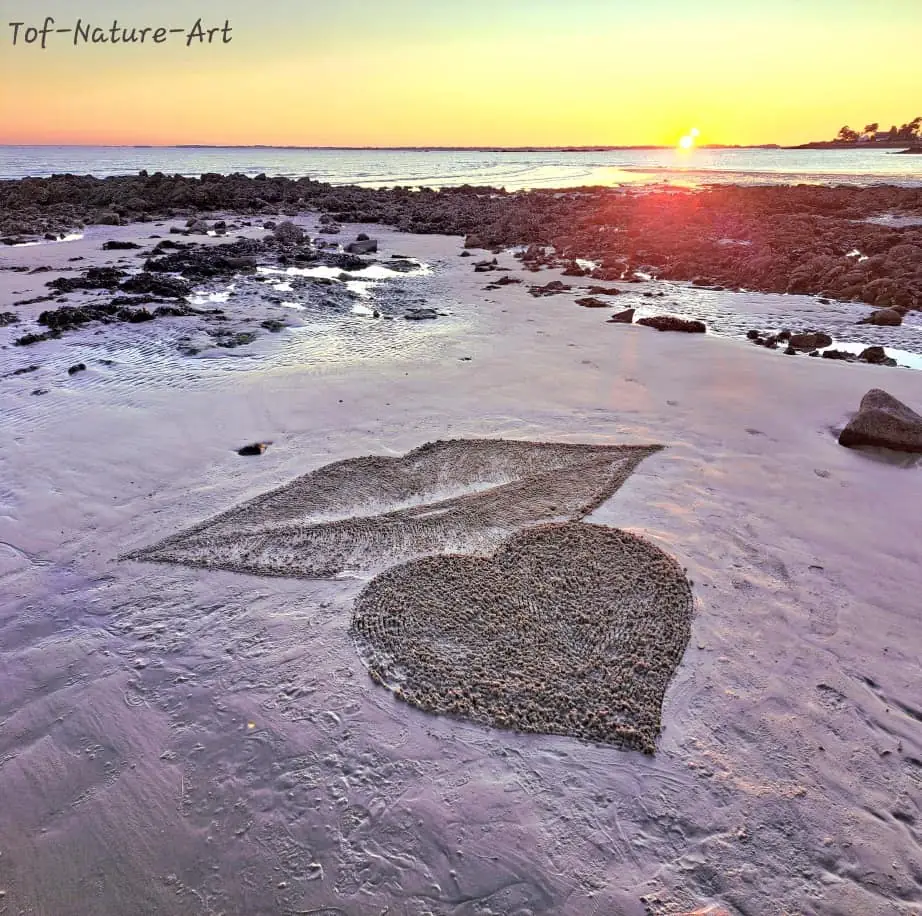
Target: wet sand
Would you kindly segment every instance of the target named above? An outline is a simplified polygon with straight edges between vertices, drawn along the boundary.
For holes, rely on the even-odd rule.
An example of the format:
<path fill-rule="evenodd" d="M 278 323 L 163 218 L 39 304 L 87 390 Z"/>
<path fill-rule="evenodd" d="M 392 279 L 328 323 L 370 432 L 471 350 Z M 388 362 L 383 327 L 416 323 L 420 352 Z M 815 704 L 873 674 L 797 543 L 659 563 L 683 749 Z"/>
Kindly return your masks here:
<path fill-rule="evenodd" d="M 286 342 L 267 333 L 239 357 L 119 361 L 67 377 L 66 368 L 107 336 L 90 327 L 32 348 L 1 351 L 17 367 L 33 359 L 40 369 L 0 381 L 5 440 L 0 456 L 0 794 L 0 904 L 13 913 L 410 913 L 682 913 L 715 902 L 733 913 L 912 914 L 922 905 L 922 841 L 918 800 L 922 783 L 922 716 L 918 696 L 920 546 L 919 468 L 890 465 L 838 446 L 835 436 L 868 388 L 881 386 L 917 410 L 922 404 L 922 376 L 915 372 L 787 358 L 738 342 L 617 325 L 563 295 L 534 300 L 523 283 L 485 292 L 455 237 L 404 236 L 377 228 L 384 251 L 411 254 L 433 267 L 430 304 L 449 304 L 457 316 L 420 328 L 415 347 L 366 351 L 362 359 L 272 362 Z M 356 602 L 374 571 L 319 582 L 120 559 L 336 462 L 369 455 L 398 457 L 426 443 L 460 438 L 612 445 L 664 444 L 579 525 L 613 527 L 643 538 L 683 568 L 695 600 L 690 639 L 662 703 L 662 734 L 653 756 L 567 736 L 522 732 L 425 712 L 374 683 L 350 633 Z M 11 249 L 2 254 L 34 266 L 51 259 L 50 249 Z M 2 272 L 3 283 L 26 291 L 48 277 Z M 245 442 L 273 441 L 256 459 L 235 454 Z M 165 325 L 122 328 L 117 333 L 167 334 Z"/>

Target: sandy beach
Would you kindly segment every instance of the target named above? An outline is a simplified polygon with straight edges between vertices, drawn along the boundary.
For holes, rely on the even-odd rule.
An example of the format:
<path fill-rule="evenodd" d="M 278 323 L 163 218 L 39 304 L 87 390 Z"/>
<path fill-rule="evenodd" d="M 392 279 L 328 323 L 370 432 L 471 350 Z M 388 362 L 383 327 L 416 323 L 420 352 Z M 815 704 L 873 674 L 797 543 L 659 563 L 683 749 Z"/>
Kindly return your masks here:
<path fill-rule="evenodd" d="M 301 286 L 279 267 L 198 282 L 188 301 L 225 314 L 164 315 L 148 322 L 88 323 L 31 346 L 14 346 L 46 309 L 92 300 L 77 290 L 64 300 L 19 306 L 17 324 L 0 328 L 0 593 L 0 913 L 81 916 L 109 914 L 590 914 L 711 913 L 885 915 L 922 913 L 922 701 L 920 697 L 922 521 L 918 508 L 922 467 L 911 459 L 840 447 L 837 436 L 869 389 L 879 387 L 922 412 L 922 374 L 912 370 L 782 355 L 744 341 L 607 322 L 659 286 L 613 279 L 606 309 L 577 306 L 596 278 L 566 276 L 563 265 L 527 265 L 510 250 L 464 249 L 465 235 L 412 233 L 356 221 L 330 240 L 377 239 L 376 263 L 403 259 L 409 267 Z M 688 582 L 693 602 L 687 646 L 665 689 L 655 753 L 447 715 L 440 703 L 404 702 L 372 678 L 354 633 L 355 602 L 380 570 L 354 552 L 327 579 L 304 578 L 304 555 L 283 558 L 301 574 L 272 575 L 130 557 L 340 461 L 400 457 L 431 442 L 494 440 L 594 447 L 659 445 L 578 521 L 529 504 L 523 518 L 624 532 L 675 562 L 674 583 Z M 5 303 L 44 297 L 49 281 L 101 266 L 137 270 L 136 250 L 100 250 L 107 240 L 153 247 L 186 219 L 88 227 L 79 239 L 0 249 L 0 297 Z M 465 479 L 455 460 L 450 474 L 381 498 L 376 515 L 468 496 L 509 482 L 476 469 Z M 262 221 L 292 219 L 312 237 L 324 237 L 318 212 L 294 216 L 270 208 L 231 237 L 263 238 Z M 342 521 L 301 503 L 290 529 Z M 763 301 L 713 287 L 701 294 L 720 307 Z M 606 592 L 607 544 L 590 539 L 601 596 Z M 557 281 L 580 287 L 561 295 L 533 296 L 528 287 Z M 276 538 L 266 519 L 249 517 L 250 534 Z M 917 296 L 915 273 L 886 295 Z M 438 310 L 434 320 L 405 320 L 414 307 Z M 700 295 L 679 275 L 669 295 Z M 263 455 L 240 456 L 239 447 L 270 442 Z M 473 262 L 495 258 L 501 271 L 475 272 Z M 783 300 L 794 311 L 813 299 L 792 293 Z M 804 294 L 822 291 L 820 274 L 804 281 Z M 420 562 L 402 541 L 393 558 Z M 906 335 L 919 314 L 906 305 Z M 311 309 L 329 296 L 323 320 Z"/>

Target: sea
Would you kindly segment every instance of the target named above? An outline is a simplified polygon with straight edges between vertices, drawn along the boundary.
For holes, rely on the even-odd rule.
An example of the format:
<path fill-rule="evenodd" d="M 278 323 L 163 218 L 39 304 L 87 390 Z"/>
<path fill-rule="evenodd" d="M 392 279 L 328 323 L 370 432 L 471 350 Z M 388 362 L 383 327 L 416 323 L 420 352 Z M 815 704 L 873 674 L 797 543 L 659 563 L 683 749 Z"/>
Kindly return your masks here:
<path fill-rule="evenodd" d="M 793 183 L 922 186 L 922 155 L 903 155 L 894 150 L 800 150 L 761 148 L 673 150 L 653 149 L 562 151 L 525 151 L 231 147 L 0 146 L 0 180 L 65 173 L 101 176 L 135 174 L 142 170 L 192 176 L 210 173 L 306 177 L 330 183 L 378 187 L 405 186 L 413 187 L 490 186 L 512 191 L 521 189 L 664 184 L 688 187 L 718 183 L 745 184 L 784 184 Z"/>

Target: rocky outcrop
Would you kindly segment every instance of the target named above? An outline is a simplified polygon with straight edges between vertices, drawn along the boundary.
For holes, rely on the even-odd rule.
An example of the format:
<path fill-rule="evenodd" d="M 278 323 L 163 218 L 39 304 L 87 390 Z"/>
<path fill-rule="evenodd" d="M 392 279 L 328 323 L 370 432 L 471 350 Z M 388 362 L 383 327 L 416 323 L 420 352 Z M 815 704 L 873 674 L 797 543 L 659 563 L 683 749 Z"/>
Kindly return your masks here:
<path fill-rule="evenodd" d="M 636 310 L 632 308 L 629 308 L 617 313 L 614 313 L 610 319 L 608 319 L 608 323 L 617 323 L 632 324 Z"/>
<path fill-rule="evenodd" d="M 881 389 L 872 389 L 862 399 L 857 413 L 842 431 L 838 440 L 840 445 L 847 447 L 872 446 L 907 452 L 922 453 L 922 417 L 906 405 Z"/>

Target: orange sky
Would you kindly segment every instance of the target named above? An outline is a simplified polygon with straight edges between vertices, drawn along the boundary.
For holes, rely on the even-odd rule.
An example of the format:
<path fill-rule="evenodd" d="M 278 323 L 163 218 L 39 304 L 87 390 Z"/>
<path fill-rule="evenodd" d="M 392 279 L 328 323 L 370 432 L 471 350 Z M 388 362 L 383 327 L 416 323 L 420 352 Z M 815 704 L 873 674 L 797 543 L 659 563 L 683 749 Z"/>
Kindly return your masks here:
<path fill-rule="evenodd" d="M 157 0 L 44 0 L 0 0 L 0 143 L 371 145 L 542 145 L 671 144 L 695 125 L 702 143 L 795 143 L 832 136 L 845 122 L 859 128 L 872 119 L 887 127 L 920 114 L 918 49 L 922 43 L 922 0 L 782 0 L 761 4 L 724 0 L 466 0 L 388 0 L 331 0 L 326 5 L 305 0 Z M 199 15 L 211 27 L 231 21 L 233 41 L 226 45 L 186 47 L 180 35 L 159 46 L 73 46 L 71 35 L 49 35 L 47 48 L 12 42 L 11 20 L 40 26 L 46 14 L 71 27 L 79 16 L 97 25 L 191 27 Z"/>

